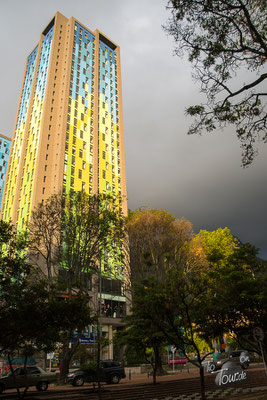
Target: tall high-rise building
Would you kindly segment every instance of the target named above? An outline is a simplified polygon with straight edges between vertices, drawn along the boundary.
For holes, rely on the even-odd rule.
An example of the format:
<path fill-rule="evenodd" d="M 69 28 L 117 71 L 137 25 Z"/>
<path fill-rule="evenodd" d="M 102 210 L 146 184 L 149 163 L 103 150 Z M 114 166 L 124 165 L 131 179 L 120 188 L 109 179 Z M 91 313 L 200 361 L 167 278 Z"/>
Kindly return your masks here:
<path fill-rule="evenodd" d="M 27 59 L 14 130 L 2 208 L 2 215 L 5 220 L 11 219 L 18 228 L 24 228 L 29 221 L 31 213 L 35 206 L 53 193 L 83 190 L 89 194 L 100 193 L 110 193 L 121 196 L 122 210 L 127 213 L 122 105 L 120 48 L 97 29 L 93 32 L 72 17 L 68 19 L 58 12 L 41 34 L 39 42 Z"/>
<path fill-rule="evenodd" d="M 4 187 L 6 176 L 8 161 L 10 151 L 11 139 L 1 134 L 0 135 L 0 210 L 1 208 L 2 200 Z"/>
<path fill-rule="evenodd" d="M 41 34 L 39 42 L 27 58 L 14 129 L 1 214 L 4 220 L 10 220 L 20 229 L 25 228 L 30 221 L 31 213 L 37 204 L 54 193 L 76 191 L 84 191 L 89 194 L 112 194 L 115 198 L 119 197 L 123 213 L 127 213 L 122 103 L 120 47 L 98 30 L 92 31 L 72 17 L 68 19 L 58 12 Z M 121 326 L 120 316 L 125 312 L 126 300 L 122 292 L 121 281 L 105 276 L 102 281 L 102 290 L 100 298 L 103 310 L 102 333 L 112 340 L 112 328 Z M 102 358 L 114 357 L 111 343 Z"/>

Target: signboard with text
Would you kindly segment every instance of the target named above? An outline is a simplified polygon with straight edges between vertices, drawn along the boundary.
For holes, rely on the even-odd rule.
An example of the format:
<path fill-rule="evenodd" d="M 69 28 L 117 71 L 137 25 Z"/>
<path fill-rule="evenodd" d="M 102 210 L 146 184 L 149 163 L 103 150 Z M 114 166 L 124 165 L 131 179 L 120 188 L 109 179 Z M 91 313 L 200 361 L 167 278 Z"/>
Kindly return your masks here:
<path fill-rule="evenodd" d="M 82 337 L 79 339 L 79 343 L 85 344 L 94 343 L 95 343 L 95 339 L 86 337 Z M 75 343 L 77 340 L 76 336 L 75 338 L 74 336 L 71 340 L 72 343 Z"/>
<path fill-rule="evenodd" d="M 172 359 L 169 359 L 168 364 L 172 365 L 173 364 L 186 364 L 187 362 L 186 358 L 176 358 Z"/>

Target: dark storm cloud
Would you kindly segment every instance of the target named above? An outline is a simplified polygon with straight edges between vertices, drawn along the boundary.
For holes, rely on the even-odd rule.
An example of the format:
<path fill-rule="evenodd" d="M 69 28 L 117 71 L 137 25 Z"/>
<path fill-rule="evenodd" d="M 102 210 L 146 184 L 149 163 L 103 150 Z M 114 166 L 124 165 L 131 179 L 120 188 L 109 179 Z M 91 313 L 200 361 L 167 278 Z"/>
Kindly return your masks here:
<path fill-rule="evenodd" d="M 240 145 L 233 132 L 228 129 L 199 137 L 186 135 L 191 120 L 184 115 L 184 111 L 187 106 L 201 101 L 198 85 L 192 81 L 190 65 L 186 60 L 173 56 L 173 41 L 166 36 L 161 27 L 166 21 L 168 14 L 165 8 L 166 0 L 115 0 L 111 2 L 107 0 L 92 1 L 88 0 L 49 0 L 45 2 L 33 0 L 15 0 L 1 3 L 1 54 L 5 56 L 1 59 L 0 132 L 10 136 L 13 127 L 18 98 L 27 54 L 32 50 L 38 40 L 41 31 L 57 10 L 68 17 L 74 16 L 91 29 L 99 29 L 121 46 L 125 140 L 128 205 L 131 210 L 141 206 L 166 209 L 177 217 L 183 216 L 193 222 L 196 233 L 199 229 L 211 230 L 226 226 L 244 242 L 248 241 L 261 248 L 261 255 L 267 257 L 266 229 L 267 223 L 266 205 L 267 201 L 267 185 L 266 172 L 267 146 L 261 146 L 260 155 L 251 167 L 245 170 L 240 167 L 241 161 Z M 245 74 L 238 79 L 245 81 Z"/>

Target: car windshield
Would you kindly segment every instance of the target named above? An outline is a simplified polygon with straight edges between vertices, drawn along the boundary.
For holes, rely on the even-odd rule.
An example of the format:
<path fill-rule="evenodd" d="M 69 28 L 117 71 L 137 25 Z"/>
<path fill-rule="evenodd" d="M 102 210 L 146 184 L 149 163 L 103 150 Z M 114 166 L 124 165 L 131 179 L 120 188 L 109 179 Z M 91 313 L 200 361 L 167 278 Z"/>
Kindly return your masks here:
<path fill-rule="evenodd" d="M 217 360 L 221 360 L 229 357 L 229 355 L 225 353 L 221 353 L 217 355 Z"/>
<path fill-rule="evenodd" d="M 29 366 L 25 368 L 27 369 L 27 374 L 32 374 L 47 373 L 40 367 Z M 18 368 L 14 369 L 14 375 L 16 376 L 20 375 L 24 375 L 24 368 L 22 367 L 20 368 Z M 10 371 L 7 376 L 12 376 L 12 372 Z"/>

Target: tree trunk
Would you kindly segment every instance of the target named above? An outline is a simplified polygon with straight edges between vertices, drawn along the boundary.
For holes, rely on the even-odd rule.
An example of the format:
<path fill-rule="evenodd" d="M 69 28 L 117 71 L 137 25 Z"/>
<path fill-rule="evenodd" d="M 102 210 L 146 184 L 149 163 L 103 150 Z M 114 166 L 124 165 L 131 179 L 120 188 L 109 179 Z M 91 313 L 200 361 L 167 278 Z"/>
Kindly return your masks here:
<path fill-rule="evenodd" d="M 205 389 L 205 385 L 204 372 L 204 368 L 200 363 L 200 377 L 201 393 L 201 398 L 202 400 L 206 400 Z"/>
<path fill-rule="evenodd" d="M 10 368 L 11 373 L 14 380 L 15 385 L 16 387 L 18 398 L 19 399 L 21 399 L 20 391 L 18 386 L 16 378 L 14 374 L 14 370 L 12 364 L 11 358 L 9 352 L 8 354 L 8 360 Z"/>
<path fill-rule="evenodd" d="M 100 367 L 101 349 L 101 330 L 99 324 L 99 318 L 97 321 L 97 339 L 98 337 L 97 344 L 97 375 L 98 393 L 98 399 L 101 400 L 102 400 L 102 393 L 100 375 Z"/>
<path fill-rule="evenodd" d="M 25 379 L 27 382 L 27 368 L 26 370 L 27 362 L 27 353 L 24 357 L 24 369 Z M 22 399 L 24 399 L 28 390 L 29 386 L 26 386 L 24 390 L 22 395 Z"/>
<path fill-rule="evenodd" d="M 78 334 L 76 342 L 72 344 L 71 348 L 69 348 L 70 339 L 71 335 L 67 338 L 63 344 L 63 350 L 62 348 L 63 356 L 61 364 L 62 366 L 60 373 L 59 381 L 64 384 L 67 373 L 68 375 L 69 370 L 69 366 L 73 356 L 76 350 L 79 345 L 79 342 L 80 334 Z"/>
<path fill-rule="evenodd" d="M 156 385 L 156 371 L 157 373 L 156 367 L 157 366 L 153 365 L 153 385 Z"/>
<path fill-rule="evenodd" d="M 262 345 L 263 359 L 264 357 L 263 362 L 265 361 L 265 365 L 267 365 L 267 338 L 265 334 L 265 337 L 261 344 Z"/>
<path fill-rule="evenodd" d="M 160 375 L 162 375 L 166 373 L 167 372 L 163 369 L 162 362 L 162 356 L 160 352 L 159 353 L 159 357 L 158 370 Z"/>
<path fill-rule="evenodd" d="M 158 347 L 154 347 L 156 348 L 153 348 L 155 357 L 155 359 L 153 367 L 153 385 L 156 385 L 156 378 L 158 369 L 161 361 L 160 358 L 160 351 Z"/>

